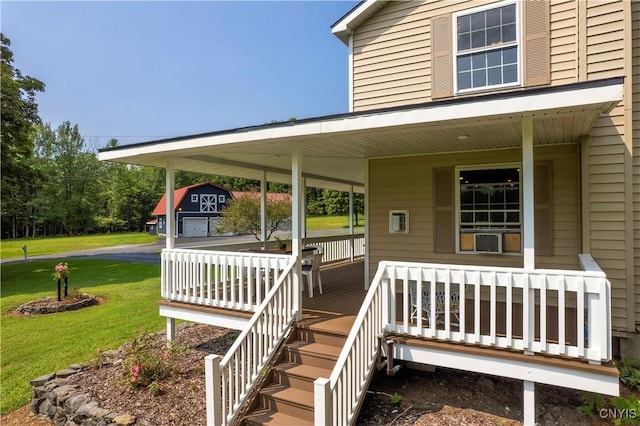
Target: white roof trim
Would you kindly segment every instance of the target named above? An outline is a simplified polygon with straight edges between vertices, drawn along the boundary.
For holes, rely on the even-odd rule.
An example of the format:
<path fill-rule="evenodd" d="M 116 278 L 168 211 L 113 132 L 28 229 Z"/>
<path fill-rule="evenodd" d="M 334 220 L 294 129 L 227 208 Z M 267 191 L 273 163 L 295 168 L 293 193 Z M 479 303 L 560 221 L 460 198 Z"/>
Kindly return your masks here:
<path fill-rule="evenodd" d="M 202 148 L 247 142 L 258 142 L 278 139 L 301 138 L 404 126 L 432 124 L 456 121 L 463 122 L 495 117 L 516 119 L 527 116 L 543 116 L 561 109 L 583 110 L 611 107 L 622 99 L 623 91 L 623 83 L 565 90 L 536 92 L 513 97 L 481 98 L 462 103 L 458 102 L 445 103 L 441 105 L 434 103 L 413 109 L 387 111 L 308 122 L 296 123 L 290 126 L 281 126 L 252 129 L 240 132 L 196 136 L 173 141 L 163 141 L 99 152 L 99 159 L 105 161 L 123 159 L 127 157 L 158 154 L 169 155 L 173 151 L 198 148 Z"/>
<path fill-rule="evenodd" d="M 363 21 L 367 19 L 385 5 L 389 1 L 375 0 L 366 0 L 338 21 L 332 26 L 332 33 L 340 39 L 344 43 L 348 45 L 349 43 L 349 36 Z"/>

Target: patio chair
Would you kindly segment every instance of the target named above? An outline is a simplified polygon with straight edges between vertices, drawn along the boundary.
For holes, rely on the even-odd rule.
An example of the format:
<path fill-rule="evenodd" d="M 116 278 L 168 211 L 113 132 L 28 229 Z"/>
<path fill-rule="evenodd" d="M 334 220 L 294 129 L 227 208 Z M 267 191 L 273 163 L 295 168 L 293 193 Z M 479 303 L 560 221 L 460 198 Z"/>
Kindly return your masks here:
<path fill-rule="evenodd" d="M 430 313 L 431 309 L 430 285 L 426 283 L 422 285 L 422 291 L 421 306 L 418 306 L 417 287 L 417 282 L 410 282 L 411 321 L 418 318 L 418 312 L 424 313 L 421 316 L 429 323 L 431 317 Z M 445 295 L 445 291 L 436 291 L 435 294 L 436 298 L 435 303 L 435 314 L 436 324 L 438 321 L 438 316 L 446 314 Z M 458 323 L 452 323 L 452 325 L 457 326 L 459 325 L 459 296 L 458 292 L 450 291 L 450 314 L 454 315 Z"/>
<path fill-rule="evenodd" d="M 315 281 L 317 281 L 320 294 L 324 293 L 323 292 L 322 287 L 322 283 L 319 269 L 322 261 L 322 253 L 315 253 L 305 259 L 306 261 L 302 266 L 302 275 L 306 278 L 308 283 L 309 297 L 312 298 L 313 296 L 313 289 Z"/>

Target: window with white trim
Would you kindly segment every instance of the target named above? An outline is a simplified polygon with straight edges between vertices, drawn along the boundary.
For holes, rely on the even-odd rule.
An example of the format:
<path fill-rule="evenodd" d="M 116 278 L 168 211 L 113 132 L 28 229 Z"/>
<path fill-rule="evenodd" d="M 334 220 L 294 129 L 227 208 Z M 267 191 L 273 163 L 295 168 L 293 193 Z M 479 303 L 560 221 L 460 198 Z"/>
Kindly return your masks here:
<path fill-rule="evenodd" d="M 193 202 L 197 203 L 198 201 L 198 194 L 192 194 L 191 197 L 191 202 Z"/>
<path fill-rule="evenodd" d="M 516 164 L 507 166 L 494 166 L 483 168 L 459 168 L 457 173 L 459 182 L 457 199 L 458 247 L 458 252 L 485 252 L 498 253 L 513 252 L 517 253 L 521 252 L 521 208 L 520 169 Z"/>
<path fill-rule="evenodd" d="M 496 88 L 512 86 L 520 84 L 519 38 L 520 24 L 518 3 L 512 1 L 475 9 L 459 13 L 453 15 L 455 52 L 454 66 L 455 74 L 455 93 L 461 93 L 490 88 Z"/>

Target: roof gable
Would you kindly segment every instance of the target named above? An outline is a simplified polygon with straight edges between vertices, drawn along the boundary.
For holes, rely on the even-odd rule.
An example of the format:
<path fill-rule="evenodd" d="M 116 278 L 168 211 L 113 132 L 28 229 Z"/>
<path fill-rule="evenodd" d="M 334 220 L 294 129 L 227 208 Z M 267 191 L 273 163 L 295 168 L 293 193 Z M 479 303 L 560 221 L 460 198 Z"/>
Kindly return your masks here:
<path fill-rule="evenodd" d="M 368 19 L 390 1 L 387 0 L 363 0 L 335 23 L 332 26 L 332 33 L 348 46 L 349 43 L 349 37 L 358 26 Z"/>
<path fill-rule="evenodd" d="M 227 192 L 231 193 L 232 192 L 220 185 L 210 182 L 204 182 L 180 188 L 174 191 L 174 212 L 178 209 L 185 197 L 191 190 L 205 186 L 211 186 L 222 189 Z M 157 216 L 166 215 L 166 193 L 165 192 L 151 214 L 153 216 Z"/>

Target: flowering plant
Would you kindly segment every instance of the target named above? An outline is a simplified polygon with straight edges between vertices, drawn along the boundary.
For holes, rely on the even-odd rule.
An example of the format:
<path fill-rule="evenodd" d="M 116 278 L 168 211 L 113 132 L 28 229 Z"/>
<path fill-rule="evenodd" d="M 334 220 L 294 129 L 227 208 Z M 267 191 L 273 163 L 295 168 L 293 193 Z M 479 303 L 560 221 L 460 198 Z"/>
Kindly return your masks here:
<path fill-rule="evenodd" d="M 55 280 L 61 280 L 68 276 L 69 274 L 68 268 L 69 270 L 69 268 L 67 263 L 60 262 L 54 267 L 54 271 L 51 277 Z"/>
<path fill-rule="evenodd" d="M 122 365 L 122 372 L 124 380 L 127 384 L 135 388 L 145 388 L 154 395 L 162 394 L 164 390 L 162 382 L 175 374 L 174 363 L 174 355 L 185 350 L 186 348 L 172 344 L 168 347 L 164 344 L 155 340 L 154 335 L 145 333 L 133 341 L 127 348 L 125 354 L 125 358 Z"/>

